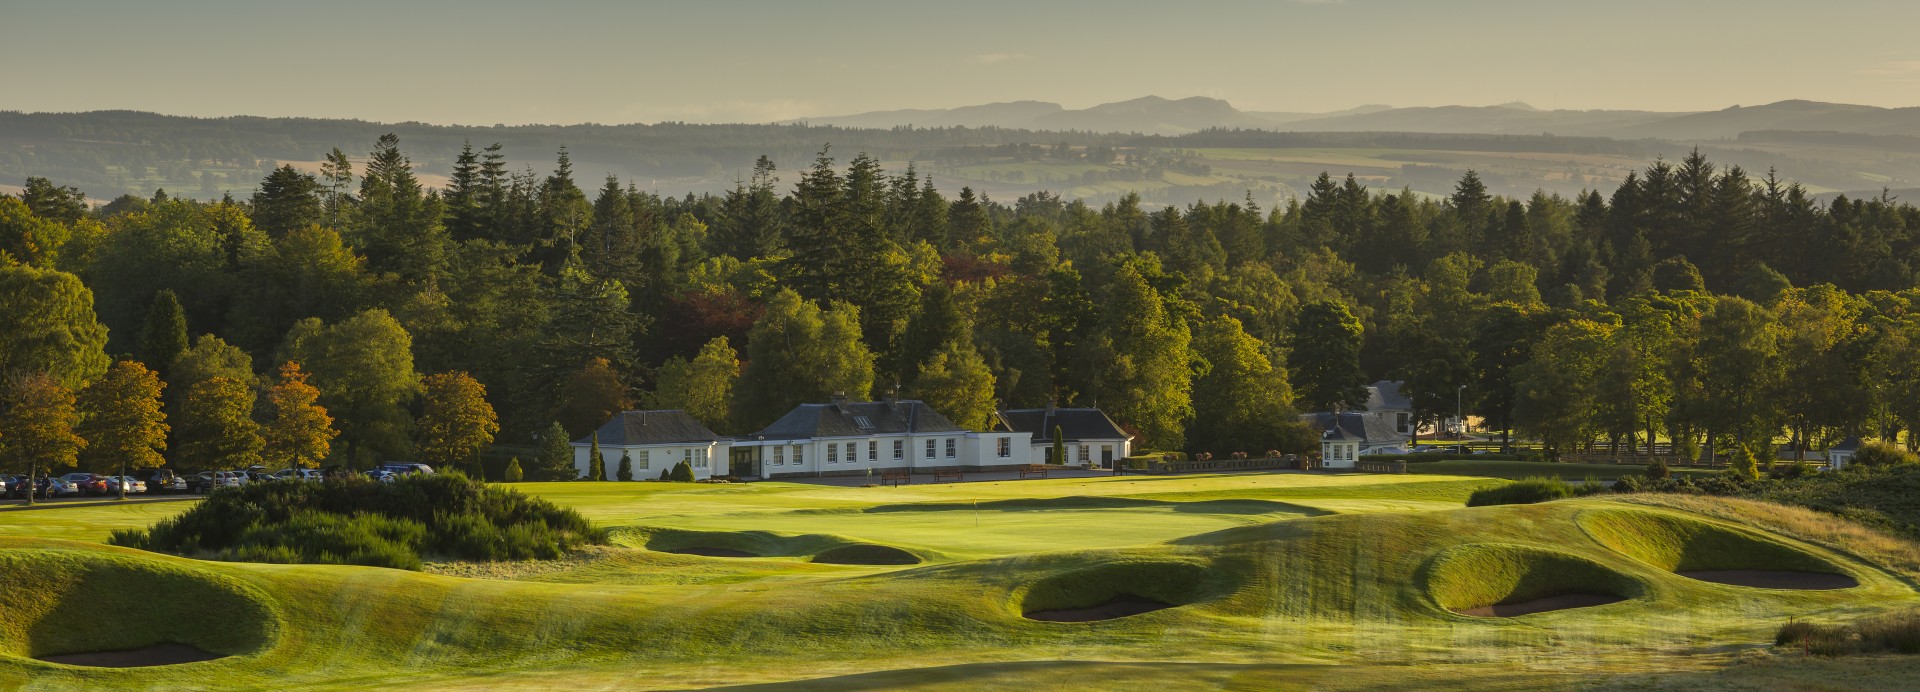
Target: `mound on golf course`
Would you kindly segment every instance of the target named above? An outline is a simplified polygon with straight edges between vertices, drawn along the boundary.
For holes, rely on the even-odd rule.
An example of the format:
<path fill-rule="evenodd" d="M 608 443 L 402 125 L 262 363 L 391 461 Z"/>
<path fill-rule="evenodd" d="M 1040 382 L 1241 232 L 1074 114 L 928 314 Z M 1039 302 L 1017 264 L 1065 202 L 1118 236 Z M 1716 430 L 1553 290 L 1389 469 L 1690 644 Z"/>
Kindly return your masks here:
<path fill-rule="evenodd" d="M 1549 549 L 1505 544 L 1479 544 L 1457 547 L 1439 555 L 1428 567 L 1426 579 L 1429 594 L 1440 607 L 1459 614 L 1482 617 L 1507 617 L 1614 603 L 1638 596 L 1644 587 L 1632 578 L 1589 559 Z"/>
<path fill-rule="evenodd" d="M 17 550 L 0 552 L 0 614 L 0 652 L 76 666 L 127 667 L 161 665 L 209 660 L 258 650 L 271 642 L 278 625 L 259 595 L 242 584 L 213 573 L 133 556 L 93 553 Z"/>
<path fill-rule="evenodd" d="M 1834 563 L 1777 538 L 1715 522 L 1661 511 L 1612 509 L 1592 509 L 1581 512 L 1576 519 L 1580 527 L 1597 542 L 1621 554 L 1655 568 L 1700 581 L 1757 588 L 1814 590 L 1843 589 L 1858 586 L 1859 582 Z"/>
<path fill-rule="evenodd" d="M 608 545 L 554 560 L 408 570 L 352 565 L 207 561 L 99 544 L 111 530 L 150 525 L 188 510 L 155 504 L 64 508 L 0 514 L 0 689 L 203 688 L 356 690 L 397 680 L 417 689 L 696 688 L 765 683 L 825 689 L 1126 687 L 1535 688 L 1586 685 L 1597 675 L 1703 670 L 1701 656 L 1767 645 L 1786 617 L 1831 620 L 1920 605 L 1901 554 L 1847 533 L 1787 535 L 1739 520 L 1732 501 L 1690 497 L 1690 511 L 1602 497 L 1471 508 L 1463 503 L 1486 479 L 1344 474 L 1237 474 L 1006 481 L 877 490 L 771 482 L 748 484 L 535 483 L 512 487 L 605 527 Z M 1848 576 L 1858 587 L 1826 590 L 1730 587 L 1682 575 L 1700 570 L 1768 570 Z M 1105 496 L 1118 501 L 1071 500 L 1072 508 L 972 512 L 973 503 Z M 968 511 L 896 509 L 916 502 Z M 754 559 L 710 558 L 730 550 Z M 1575 650 L 1581 665 L 1557 664 Z"/>

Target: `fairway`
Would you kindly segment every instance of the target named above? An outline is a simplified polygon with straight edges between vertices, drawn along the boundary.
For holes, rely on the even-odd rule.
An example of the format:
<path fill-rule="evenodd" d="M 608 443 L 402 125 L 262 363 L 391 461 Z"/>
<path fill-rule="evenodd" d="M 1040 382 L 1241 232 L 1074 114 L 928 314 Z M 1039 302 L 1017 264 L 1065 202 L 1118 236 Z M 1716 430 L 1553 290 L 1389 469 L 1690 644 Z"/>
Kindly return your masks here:
<path fill-rule="evenodd" d="M 1786 617 L 1835 619 L 1920 605 L 1908 567 L 1866 561 L 1886 548 L 1857 532 L 1801 536 L 1737 522 L 1739 507 L 1700 497 L 1687 510 L 1599 498 L 1467 509 L 1465 497 L 1502 480 L 1440 475 L 1344 475 L 1279 472 L 1173 477 L 1107 477 L 872 488 L 806 484 L 525 483 L 514 488 L 576 509 L 613 532 L 614 544 L 554 563 L 433 564 L 426 573 L 365 567 L 204 562 L 101 545 L 105 534 L 184 511 L 191 501 L 0 512 L 0 579 L 29 586 L 0 594 L 0 605 L 35 626 L 0 626 L 0 687 L 204 686 L 358 689 L 378 682 L 424 689 L 673 688 L 808 682 L 810 688 L 1032 689 L 1148 684 L 1172 688 L 1538 687 L 1593 682 L 1597 673 L 1646 682 L 1670 675 L 1699 688 L 1752 675 L 1733 661 L 1764 649 Z M 229 657 L 151 668 L 106 669 L 47 663 L 29 657 L 78 652 L 79 641 L 110 641 L 123 648 L 175 642 Z M 1791 570 L 1829 573 L 1856 586 L 1824 590 L 1750 588 L 1689 578 L 1690 570 Z M 217 621 L 142 603 L 68 618 L 61 612 L 164 584 L 222 604 Z M 1023 612 L 1090 607 L 1124 597 L 1160 604 L 1153 612 L 1093 622 L 1036 622 Z M 1602 605 L 1505 617 L 1474 616 L 1482 607 L 1565 593 L 1590 593 Z M 861 564 L 861 555 L 901 557 L 895 564 Z M 827 564 L 829 555 L 852 556 L 854 564 Z"/>

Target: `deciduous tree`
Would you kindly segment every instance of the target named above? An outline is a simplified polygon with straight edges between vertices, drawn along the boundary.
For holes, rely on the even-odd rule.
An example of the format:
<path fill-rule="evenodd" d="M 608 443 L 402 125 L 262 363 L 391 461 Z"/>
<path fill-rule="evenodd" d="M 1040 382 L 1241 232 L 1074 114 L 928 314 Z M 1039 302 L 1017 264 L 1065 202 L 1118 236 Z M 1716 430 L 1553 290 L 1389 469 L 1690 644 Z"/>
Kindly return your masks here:
<path fill-rule="evenodd" d="M 266 392 L 272 417 L 261 429 L 264 444 L 261 458 L 273 468 L 317 468 L 330 452 L 331 440 L 339 434 L 332 428 L 333 420 L 325 408 L 318 404 L 319 390 L 307 382 L 308 376 L 296 362 L 288 361 L 280 367 L 277 381 Z"/>
<path fill-rule="evenodd" d="M 264 444 L 258 426 L 251 417 L 256 395 L 246 383 L 226 377 L 214 377 L 192 384 L 174 421 L 178 428 L 179 460 L 185 468 L 216 470 L 246 468 L 260 463 Z"/>
<path fill-rule="evenodd" d="M 455 468 L 471 462 L 478 476 L 478 453 L 492 443 L 499 430 L 496 414 L 486 398 L 486 387 L 466 373 L 456 372 L 433 374 L 424 379 L 423 412 L 416 425 L 418 440 L 416 451 L 420 458 L 436 466 Z"/>
<path fill-rule="evenodd" d="M 85 468 L 96 473 L 126 475 L 127 470 L 159 467 L 166 463 L 162 453 L 167 447 L 168 426 L 162 407 L 162 390 L 165 386 L 156 373 L 138 362 L 122 360 L 118 362 L 80 391 L 76 402 L 83 419 L 77 433 L 89 443 L 83 459 Z"/>
<path fill-rule="evenodd" d="M 74 394 L 48 373 L 30 373 L 13 378 L 7 389 L 4 409 L 0 411 L 0 452 L 9 463 L 23 470 L 30 479 L 38 477 L 45 468 L 49 474 L 52 468 L 73 466 L 88 442 L 74 432 L 79 420 Z M 28 502 L 32 504 L 32 493 L 28 493 Z"/>

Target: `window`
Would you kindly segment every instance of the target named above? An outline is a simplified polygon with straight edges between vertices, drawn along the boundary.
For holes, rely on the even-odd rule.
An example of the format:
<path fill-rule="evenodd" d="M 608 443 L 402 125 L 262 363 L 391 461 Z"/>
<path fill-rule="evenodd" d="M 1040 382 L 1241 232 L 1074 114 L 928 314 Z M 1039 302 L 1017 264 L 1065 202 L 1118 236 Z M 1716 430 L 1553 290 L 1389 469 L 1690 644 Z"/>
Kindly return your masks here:
<path fill-rule="evenodd" d="M 771 465 L 784 465 L 785 447 L 784 445 L 780 445 L 773 448 Z"/>
<path fill-rule="evenodd" d="M 826 445 L 826 463 L 837 463 L 839 459 L 839 446 L 833 442 Z"/>
<path fill-rule="evenodd" d="M 945 456 L 948 458 L 954 458 L 957 456 L 956 451 L 956 438 L 945 438 Z"/>
<path fill-rule="evenodd" d="M 705 449 L 696 450 L 694 467 L 711 469 L 709 450 Z"/>
<path fill-rule="evenodd" d="M 1396 420 L 1397 428 L 1398 432 L 1405 433 L 1409 430 L 1410 415 L 1407 413 L 1398 413 Z"/>
<path fill-rule="evenodd" d="M 682 461 L 688 464 L 689 468 L 694 466 L 694 450 L 690 449 L 683 450 L 683 457 Z"/>
<path fill-rule="evenodd" d="M 877 441 L 868 441 L 867 457 L 870 462 L 878 460 L 878 445 Z"/>
<path fill-rule="evenodd" d="M 643 449 L 639 451 L 636 461 L 640 470 L 645 470 L 649 468 L 650 464 L 650 450 Z"/>
<path fill-rule="evenodd" d="M 933 439 L 927 439 L 925 443 L 925 457 L 928 459 L 933 459 L 936 455 L 936 441 Z"/>
<path fill-rule="evenodd" d="M 793 449 L 793 459 L 792 463 L 795 465 L 804 465 L 804 446 L 796 445 Z"/>
<path fill-rule="evenodd" d="M 857 443 L 850 442 L 845 444 L 846 450 L 846 460 L 849 462 L 855 462 L 859 461 Z"/>
<path fill-rule="evenodd" d="M 869 429 L 873 427 L 869 419 L 865 416 L 854 416 L 854 421 L 857 427 L 864 430 Z"/>
<path fill-rule="evenodd" d="M 1010 438 L 1004 437 L 999 437 L 996 442 L 996 453 L 999 458 L 1006 458 L 1010 457 L 1011 451 L 1011 442 Z"/>
<path fill-rule="evenodd" d="M 1078 445 L 1078 461 L 1085 463 L 1090 460 L 1090 445 Z"/>
<path fill-rule="evenodd" d="M 892 444 L 893 446 L 893 459 L 900 460 L 904 458 L 904 440 L 894 440 Z"/>

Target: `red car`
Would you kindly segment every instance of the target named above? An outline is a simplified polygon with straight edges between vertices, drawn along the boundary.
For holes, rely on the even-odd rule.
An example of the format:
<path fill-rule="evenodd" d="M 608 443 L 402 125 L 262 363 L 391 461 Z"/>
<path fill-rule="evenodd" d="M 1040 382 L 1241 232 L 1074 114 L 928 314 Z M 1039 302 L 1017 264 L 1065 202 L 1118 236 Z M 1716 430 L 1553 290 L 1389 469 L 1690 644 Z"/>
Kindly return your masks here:
<path fill-rule="evenodd" d="M 109 493 L 109 478 L 103 475 L 84 473 L 70 473 L 61 478 L 74 485 L 81 495 L 105 495 Z"/>

